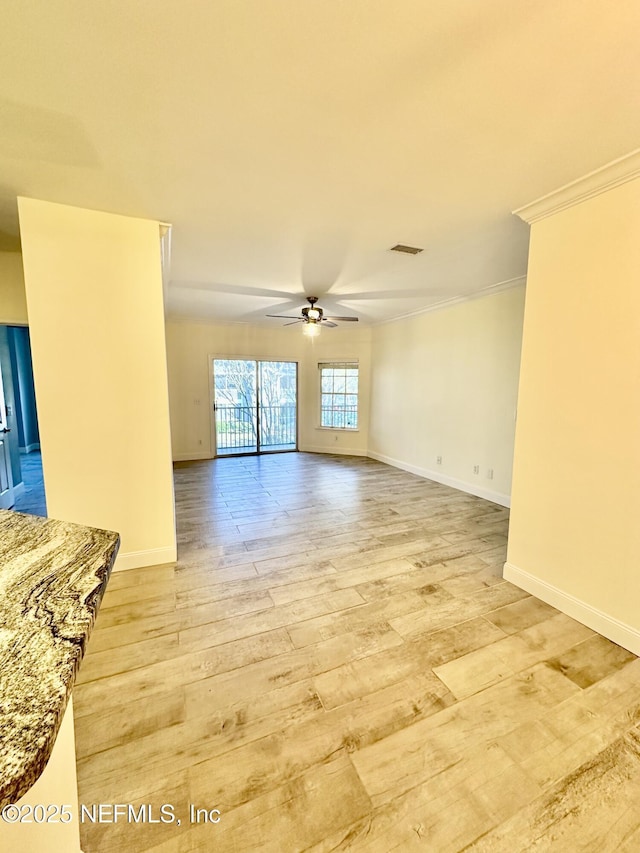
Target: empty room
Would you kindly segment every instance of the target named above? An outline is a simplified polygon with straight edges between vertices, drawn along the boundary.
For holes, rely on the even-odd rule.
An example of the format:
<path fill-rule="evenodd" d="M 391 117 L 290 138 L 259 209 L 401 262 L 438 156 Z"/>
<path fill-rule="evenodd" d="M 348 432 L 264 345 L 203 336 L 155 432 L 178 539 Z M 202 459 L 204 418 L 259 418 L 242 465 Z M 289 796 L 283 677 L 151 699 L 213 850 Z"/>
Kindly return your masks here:
<path fill-rule="evenodd" d="M 640 8 L 630 1 L 384 3 L 379 0 L 219 0 L 183 3 L 28 1 L 3 8 L 0 113 L 0 851 L 31 853 L 137 853 L 353 851 L 637 851 L 640 847 L 640 394 L 640 110 Z"/>

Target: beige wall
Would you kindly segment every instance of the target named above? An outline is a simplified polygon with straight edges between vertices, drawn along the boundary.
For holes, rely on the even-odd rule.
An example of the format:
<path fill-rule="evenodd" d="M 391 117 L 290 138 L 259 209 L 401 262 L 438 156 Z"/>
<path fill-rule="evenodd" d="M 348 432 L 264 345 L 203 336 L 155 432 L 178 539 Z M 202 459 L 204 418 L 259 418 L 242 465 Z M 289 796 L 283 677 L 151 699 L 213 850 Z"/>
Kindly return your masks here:
<path fill-rule="evenodd" d="M 122 568 L 175 560 L 175 535 L 162 290 L 158 223 L 22 198 L 19 209 L 30 330 L 48 510 L 55 517 L 118 531 L 123 539 L 117 565 Z"/>
<path fill-rule="evenodd" d="M 12 325 L 27 325 L 27 310 L 24 279 L 22 263 L 22 254 L 18 252 L 0 252 L 0 323 Z"/>
<path fill-rule="evenodd" d="M 38 805 L 68 805 L 74 818 L 70 822 L 44 823 L 28 822 L 11 824 L 3 822 L 0 837 L 0 853 L 44 853 L 82 853 L 80 846 L 79 819 L 74 722 L 72 697 L 70 697 L 49 759 L 43 771 L 25 795 L 18 800 L 17 806 L 29 806 L 33 809 Z"/>
<path fill-rule="evenodd" d="M 167 326 L 167 347 L 173 454 L 176 460 L 210 458 L 213 454 L 210 411 L 211 357 L 243 357 L 277 360 L 293 360 L 299 362 L 299 449 L 308 451 L 362 454 L 367 453 L 369 404 L 371 330 L 364 327 L 324 329 L 317 339 L 307 339 L 299 326 L 265 328 L 246 325 L 223 325 L 169 322 Z M 358 359 L 360 367 L 360 428 L 357 432 L 319 429 L 319 406 L 318 361 Z"/>
<path fill-rule="evenodd" d="M 524 297 L 524 284 L 508 290 L 374 328 L 373 340 L 371 418 L 368 452 L 375 458 L 504 504 L 509 502 Z M 477 464 L 480 474 L 473 474 Z"/>
<path fill-rule="evenodd" d="M 631 181 L 536 222 L 532 228 L 516 442 L 511 524 L 505 576 L 640 654 L 639 562 L 640 548 L 640 198 L 640 180 Z"/>

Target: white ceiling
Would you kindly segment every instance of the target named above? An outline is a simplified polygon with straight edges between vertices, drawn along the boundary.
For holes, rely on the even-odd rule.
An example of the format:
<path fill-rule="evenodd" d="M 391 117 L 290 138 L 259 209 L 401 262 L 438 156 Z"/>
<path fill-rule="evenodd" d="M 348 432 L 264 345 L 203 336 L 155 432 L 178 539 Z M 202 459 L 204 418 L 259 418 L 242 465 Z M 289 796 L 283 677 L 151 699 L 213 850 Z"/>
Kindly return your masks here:
<path fill-rule="evenodd" d="M 279 324 L 263 315 L 298 310 L 306 295 L 318 295 L 327 313 L 358 314 L 363 322 L 378 322 L 516 279 L 526 273 L 528 228 L 510 211 L 636 148 L 640 143 L 640 4 L 635 0 L 430 0 L 99 0 L 0 0 L 0 250 L 17 246 L 16 194 L 173 222 L 169 314 L 180 317 Z M 425 248 L 419 256 L 395 255 L 387 250 L 398 241 Z"/>

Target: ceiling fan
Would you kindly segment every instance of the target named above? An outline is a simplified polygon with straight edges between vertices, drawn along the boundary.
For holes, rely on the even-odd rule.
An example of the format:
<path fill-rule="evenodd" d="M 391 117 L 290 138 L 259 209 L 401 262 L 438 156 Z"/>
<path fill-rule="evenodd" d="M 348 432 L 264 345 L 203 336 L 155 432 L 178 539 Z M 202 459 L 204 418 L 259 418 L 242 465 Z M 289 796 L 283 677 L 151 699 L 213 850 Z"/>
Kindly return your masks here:
<path fill-rule="evenodd" d="M 315 305 L 318 301 L 318 297 L 312 296 L 305 297 L 310 304 L 301 309 L 301 316 L 295 317 L 288 315 L 265 315 L 268 317 L 287 319 L 293 322 L 284 324 L 286 326 L 301 322 L 305 324 L 305 333 L 311 336 L 318 334 L 321 326 L 337 327 L 337 322 L 357 322 L 359 317 L 349 316 L 325 316 L 322 308 Z"/>

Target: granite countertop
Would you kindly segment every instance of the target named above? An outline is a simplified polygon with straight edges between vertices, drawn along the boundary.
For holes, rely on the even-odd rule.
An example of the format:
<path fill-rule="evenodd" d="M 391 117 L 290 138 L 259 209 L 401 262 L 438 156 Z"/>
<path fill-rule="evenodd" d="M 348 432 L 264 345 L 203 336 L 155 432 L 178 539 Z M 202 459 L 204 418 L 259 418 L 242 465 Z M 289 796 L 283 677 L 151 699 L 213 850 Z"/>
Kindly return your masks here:
<path fill-rule="evenodd" d="M 0 510 L 0 806 L 16 802 L 40 776 L 49 758 L 95 619 L 119 545 L 119 534 L 75 524 Z"/>

